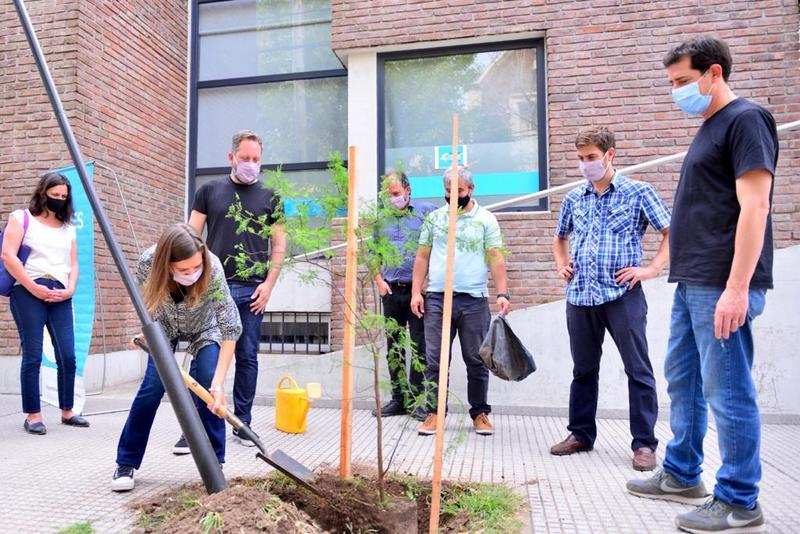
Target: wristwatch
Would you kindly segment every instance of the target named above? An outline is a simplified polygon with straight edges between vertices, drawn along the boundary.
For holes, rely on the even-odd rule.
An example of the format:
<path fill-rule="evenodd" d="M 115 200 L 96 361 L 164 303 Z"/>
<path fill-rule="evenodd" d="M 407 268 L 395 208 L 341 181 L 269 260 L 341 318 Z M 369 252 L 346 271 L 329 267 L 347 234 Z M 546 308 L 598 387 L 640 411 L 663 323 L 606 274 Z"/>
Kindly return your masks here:
<path fill-rule="evenodd" d="M 510 294 L 506 293 L 498 293 L 497 296 L 497 298 L 504 298 L 510 302 L 511 301 Z"/>

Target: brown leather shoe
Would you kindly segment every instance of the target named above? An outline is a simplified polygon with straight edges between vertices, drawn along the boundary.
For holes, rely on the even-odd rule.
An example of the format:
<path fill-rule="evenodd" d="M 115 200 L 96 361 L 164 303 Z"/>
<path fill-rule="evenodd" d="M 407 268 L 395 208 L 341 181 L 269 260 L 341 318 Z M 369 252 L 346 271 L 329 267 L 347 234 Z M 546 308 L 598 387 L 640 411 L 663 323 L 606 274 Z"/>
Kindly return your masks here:
<path fill-rule="evenodd" d="M 647 447 L 642 447 L 633 452 L 634 454 L 632 464 L 633 469 L 639 471 L 653 471 L 656 467 L 656 456 L 654 451 Z"/>
<path fill-rule="evenodd" d="M 418 435 L 432 435 L 436 433 L 437 426 L 436 421 L 437 413 L 429 413 L 426 418 L 424 422 L 418 427 Z"/>
<path fill-rule="evenodd" d="M 554 455 L 569 455 L 580 452 L 588 451 L 592 450 L 592 446 L 587 445 L 580 441 L 571 433 L 565 440 L 552 446 L 549 452 Z"/>
<path fill-rule="evenodd" d="M 482 413 L 477 415 L 473 421 L 474 429 L 477 434 L 482 435 L 493 435 L 493 427 L 489 419 L 487 414 Z"/>

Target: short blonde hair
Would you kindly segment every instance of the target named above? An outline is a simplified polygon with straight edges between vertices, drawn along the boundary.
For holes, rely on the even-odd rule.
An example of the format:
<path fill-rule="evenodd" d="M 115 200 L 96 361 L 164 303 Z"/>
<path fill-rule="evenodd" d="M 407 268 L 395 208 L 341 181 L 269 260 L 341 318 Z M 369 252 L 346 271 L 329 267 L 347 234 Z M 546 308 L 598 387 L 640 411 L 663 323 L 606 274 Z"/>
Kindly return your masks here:
<path fill-rule="evenodd" d="M 232 145 L 231 150 L 234 154 L 238 150 L 240 145 L 242 141 L 246 140 L 250 140 L 254 141 L 258 143 L 260 148 L 263 150 L 263 146 L 261 138 L 258 134 L 253 131 L 249 130 L 243 130 L 238 132 L 233 136 L 232 141 Z"/>

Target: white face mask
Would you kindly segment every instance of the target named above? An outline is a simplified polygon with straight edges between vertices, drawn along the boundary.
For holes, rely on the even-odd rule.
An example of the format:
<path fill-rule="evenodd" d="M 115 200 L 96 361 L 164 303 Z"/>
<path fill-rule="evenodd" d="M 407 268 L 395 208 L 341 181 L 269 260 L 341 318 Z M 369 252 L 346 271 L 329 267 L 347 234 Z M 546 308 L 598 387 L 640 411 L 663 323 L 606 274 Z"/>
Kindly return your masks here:
<path fill-rule="evenodd" d="M 201 266 L 198 270 L 193 273 L 187 275 L 174 272 L 172 274 L 173 280 L 177 283 L 183 286 L 190 286 L 197 282 L 201 276 L 203 272 L 203 267 Z"/>

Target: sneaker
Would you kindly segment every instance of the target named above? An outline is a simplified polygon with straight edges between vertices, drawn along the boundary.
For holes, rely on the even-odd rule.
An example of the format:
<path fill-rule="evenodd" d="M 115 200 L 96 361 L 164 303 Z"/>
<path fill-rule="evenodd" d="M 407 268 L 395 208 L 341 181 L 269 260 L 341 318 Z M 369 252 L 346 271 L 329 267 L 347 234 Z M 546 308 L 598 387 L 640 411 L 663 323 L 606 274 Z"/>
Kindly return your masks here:
<path fill-rule="evenodd" d="M 418 435 L 432 435 L 436 433 L 436 427 L 437 429 L 436 421 L 437 413 L 429 413 L 426 418 L 424 422 L 418 427 Z"/>
<path fill-rule="evenodd" d="M 765 531 L 764 517 L 761 509 L 758 505 L 752 510 L 730 505 L 715 498 L 712 498 L 691 512 L 680 514 L 675 518 L 675 525 L 681 530 L 692 533 L 757 533 Z"/>
<path fill-rule="evenodd" d="M 648 479 L 640 480 L 630 480 L 626 485 L 627 491 L 633 495 L 645 498 L 672 501 L 687 504 L 699 505 L 705 502 L 709 495 L 702 481 L 697 485 L 693 486 L 684 486 L 673 477 L 662 469 L 657 472 L 654 476 Z"/>
<path fill-rule="evenodd" d="M 493 427 L 489 419 L 487 414 L 483 413 L 479 413 L 473 421 L 473 424 L 475 432 L 480 435 L 493 435 Z"/>
<path fill-rule="evenodd" d="M 133 490 L 135 484 L 134 481 L 134 468 L 130 466 L 126 466 L 118 465 L 112 478 L 111 489 L 116 492 L 121 492 Z"/>
<path fill-rule="evenodd" d="M 253 441 L 243 436 L 239 436 L 238 430 L 234 429 L 233 431 L 233 435 L 236 441 L 243 446 L 248 447 L 254 447 L 257 445 Z"/>
<path fill-rule="evenodd" d="M 172 451 L 174 455 L 186 455 L 191 453 L 188 443 L 184 435 L 181 435 L 179 439 L 173 447 Z"/>
<path fill-rule="evenodd" d="M 381 407 L 381 417 L 388 417 L 401 415 L 405 415 L 407 412 L 402 402 L 399 402 L 393 399 Z M 371 414 L 375 417 L 377 417 L 377 410 L 373 409 Z"/>

